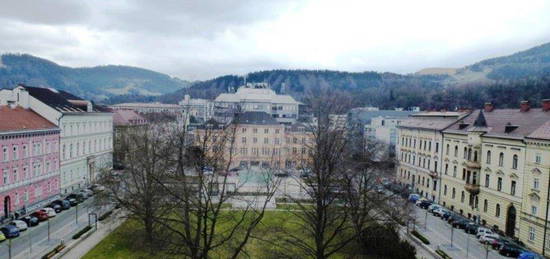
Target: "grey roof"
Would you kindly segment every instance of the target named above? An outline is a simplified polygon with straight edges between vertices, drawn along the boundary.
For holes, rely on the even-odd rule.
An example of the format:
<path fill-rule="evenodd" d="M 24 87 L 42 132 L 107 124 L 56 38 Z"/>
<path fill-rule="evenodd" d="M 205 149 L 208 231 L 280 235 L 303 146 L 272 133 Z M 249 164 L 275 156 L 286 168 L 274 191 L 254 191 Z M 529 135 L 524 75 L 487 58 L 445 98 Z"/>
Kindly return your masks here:
<path fill-rule="evenodd" d="M 265 112 L 248 111 L 246 112 L 240 113 L 236 115 L 235 116 L 232 122 L 234 124 L 244 124 L 265 125 L 275 125 L 280 124 L 273 117 Z"/>
<path fill-rule="evenodd" d="M 349 119 L 353 121 L 357 121 L 363 123 L 370 123 L 372 118 L 378 117 L 383 116 L 381 117 L 401 118 L 405 118 L 414 113 L 415 112 L 409 111 L 384 110 L 372 111 L 357 110 L 359 109 L 356 110 L 351 110 L 348 114 L 348 119 Z"/>
<path fill-rule="evenodd" d="M 476 120 L 481 116 L 485 118 L 484 136 L 502 137 L 511 138 L 522 138 L 526 137 L 539 138 L 546 138 L 550 139 L 550 112 L 545 112 L 539 108 L 533 108 L 526 112 L 522 112 L 518 109 L 495 109 L 490 112 L 483 112 L 480 110 L 476 110 L 464 118 L 447 129 L 445 132 L 454 133 L 465 133 L 479 127 L 475 125 Z M 505 131 L 507 126 L 518 127 L 509 132 Z M 460 126 L 462 124 L 462 129 Z"/>

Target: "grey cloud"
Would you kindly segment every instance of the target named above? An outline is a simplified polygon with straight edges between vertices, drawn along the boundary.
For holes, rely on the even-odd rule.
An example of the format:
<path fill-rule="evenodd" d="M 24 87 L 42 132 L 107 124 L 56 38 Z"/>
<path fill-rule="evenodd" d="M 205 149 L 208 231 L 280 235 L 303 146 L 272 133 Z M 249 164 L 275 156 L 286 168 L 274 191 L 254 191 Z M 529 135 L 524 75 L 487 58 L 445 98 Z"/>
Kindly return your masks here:
<path fill-rule="evenodd" d="M 62 0 L 45 1 L 33 0 L 3 0 L 0 6 L 0 17 L 8 18 L 28 23 L 39 24 L 68 24 L 79 23 L 89 18 L 90 10 L 87 5 L 82 4 L 82 1 Z"/>

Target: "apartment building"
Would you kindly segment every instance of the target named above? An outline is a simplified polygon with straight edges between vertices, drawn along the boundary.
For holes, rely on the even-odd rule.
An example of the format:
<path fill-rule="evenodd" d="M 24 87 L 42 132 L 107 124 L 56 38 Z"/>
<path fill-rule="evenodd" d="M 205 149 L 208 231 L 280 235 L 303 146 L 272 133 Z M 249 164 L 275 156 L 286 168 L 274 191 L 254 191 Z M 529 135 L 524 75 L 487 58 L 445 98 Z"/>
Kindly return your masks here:
<path fill-rule="evenodd" d="M 60 161 L 61 193 L 65 194 L 85 187 L 95 181 L 97 175 L 103 169 L 112 168 L 113 130 L 113 114 L 93 105 L 90 101 L 82 99 L 67 92 L 50 88 L 43 88 L 20 85 L 13 89 L 0 91 L 0 104 L 11 102 L 26 109 L 30 109 L 46 119 L 61 129 L 60 138 Z"/>
<path fill-rule="evenodd" d="M 214 103 L 212 100 L 196 98 L 192 98 L 188 95 L 185 95 L 183 100 L 179 102 L 179 105 L 183 107 L 184 111 L 188 116 L 188 117 L 193 116 L 199 123 L 203 123 L 207 121 L 213 117 L 214 113 Z"/>
<path fill-rule="evenodd" d="M 231 151 L 227 146 L 232 145 L 231 163 L 230 167 L 233 168 L 239 167 L 244 168 L 285 168 L 290 169 L 300 167 L 305 160 L 307 152 L 306 147 L 311 140 L 311 135 L 304 124 L 285 125 L 278 122 L 271 116 L 264 112 L 249 112 L 251 111 L 236 115 L 231 123 L 227 125 L 211 120 L 196 130 L 196 142 L 201 143 L 207 135 L 213 146 L 218 141 L 225 141 L 221 145 L 225 146 L 224 150 Z M 230 157 L 229 154 L 223 154 L 224 157 Z"/>
<path fill-rule="evenodd" d="M 299 103 L 292 97 L 288 95 L 277 94 L 265 83 L 247 83 L 246 85 L 239 87 L 235 93 L 224 93 L 219 95 L 214 102 L 214 117 L 218 122 L 227 123 L 231 121 L 235 114 L 248 111 L 257 112 L 264 112 L 268 114 L 278 122 L 288 124 L 295 123 L 298 117 L 300 101 Z"/>
<path fill-rule="evenodd" d="M 454 211 L 491 228 L 500 230 L 505 235 L 518 238 L 530 249 L 546 254 L 550 251 L 548 224 L 548 218 L 550 161 L 550 100 L 544 100 L 541 108 L 532 108 L 527 101 L 521 102 L 519 109 L 496 109 L 488 102 L 482 110 L 475 110 L 460 118 L 450 125 L 442 129 L 441 154 L 437 157 L 440 168 L 441 189 L 439 203 Z M 403 166 L 408 164 L 408 153 L 404 153 L 405 163 L 401 162 L 397 172 L 398 178 L 403 182 L 411 185 L 415 191 L 429 198 L 433 197 L 431 193 L 426 194 L 426 187 L 417 179 L 408 179 L 408 172 L 403 172 Z M 399 133 L 403 134 L 405 146 L 408 146 L 409 128 L 399 126 Z"/>
<path fill-rule="evenodd" d="M 440 190 L 441 165 L 440 158 L 442 154 L 443 131 L 465 115 L 464 113 L 456 112 L 423 112 L 411 115 L 408 119 L 404 120 L 397 126 L 399 130 L 398 137 L 399 140 L 396 146 L 396 156 L 398 160 L 397 173 L 398 179 L 401 183 L 409 185 L 413 191 L 418 193 L 429 199 L 439 202 Z"/>
<path fill-rule="evenodd" d="M 31 110 L 20 106 L 16 106 L 13 101 L 6 105 L 0 105 L 0 147 L 1 151 L 0 164 L 0 222 L 5 218 L 12 215 L 22 215 L 37 208 L 54 199 L 59 195 L 60 180 L 59 169 L 59 137 L 60 129 L 55 125 Z"/>

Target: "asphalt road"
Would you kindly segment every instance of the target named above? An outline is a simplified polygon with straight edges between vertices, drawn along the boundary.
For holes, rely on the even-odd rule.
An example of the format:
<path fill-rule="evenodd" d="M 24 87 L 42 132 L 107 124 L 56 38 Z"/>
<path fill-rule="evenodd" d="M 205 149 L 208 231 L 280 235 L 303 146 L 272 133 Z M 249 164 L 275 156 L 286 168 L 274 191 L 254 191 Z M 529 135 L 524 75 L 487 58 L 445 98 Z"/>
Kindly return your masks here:
<path fill-rule="evenodd" d="M 471 235 L 464 232 L 464 230 L 455 228 L 453 230 L 450 224 L 438 217 L 433 216 L 431 213 L 427 212 L 427 221 L 425 221 L 426 217 L 426 211 L 415 206 L 416 223 L 414 228 L 428 239 L 431 243 L 429 246 L 435 249 L 439 248 L 444 251 L 453 258 L 508 258 L 501 255 L 495 250 L 489 247 L 488 250 L 476 239 L 475 235 Z M 451 230 L 452 232 L 452 247 L 451 244 Z M 411 225 L 409 229 L 413 228 Z"/>
<path fill-rule="evenodd" d="M 63 211 L 57 214 L 57 216 L 41 223 L 37 226 L 28 228 L 28 230 L 21 232 L 20 236 L 11 240 L 11 258 L 39 258 L 41 257 L 63 241 L 67 241 L 71 239 L 74 234 L 83 228 L 88 224 L 88 213 L 96 213 L 99 217 L 103 211 L 102 208 L 97 208 L 93 206 L 93 198 L 90 198 L 78 205 L 78 223 L 76 215 L 77 210 L 76 207 L 72 207 L 68 210 Z M 0 244 L 0 259 L 9 258 L 10 242 L 7 240 Z M 49 221 L 50 237 L 48 241 L 48 223 Z"/>

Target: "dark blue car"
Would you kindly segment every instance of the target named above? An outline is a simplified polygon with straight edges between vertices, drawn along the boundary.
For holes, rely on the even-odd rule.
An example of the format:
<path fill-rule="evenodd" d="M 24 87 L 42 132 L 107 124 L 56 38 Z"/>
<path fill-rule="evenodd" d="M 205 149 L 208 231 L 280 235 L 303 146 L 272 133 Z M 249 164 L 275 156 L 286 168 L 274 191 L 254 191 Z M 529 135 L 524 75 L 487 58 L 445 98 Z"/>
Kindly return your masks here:
<path fill-rule="evenodd" d="M 0 229 L 3 233 L 6 238 L 14 238 L 19 236 L 20 234 L 19 229 L 15 226 L 11 225 L 7 225 L 1 228 Z"/>

